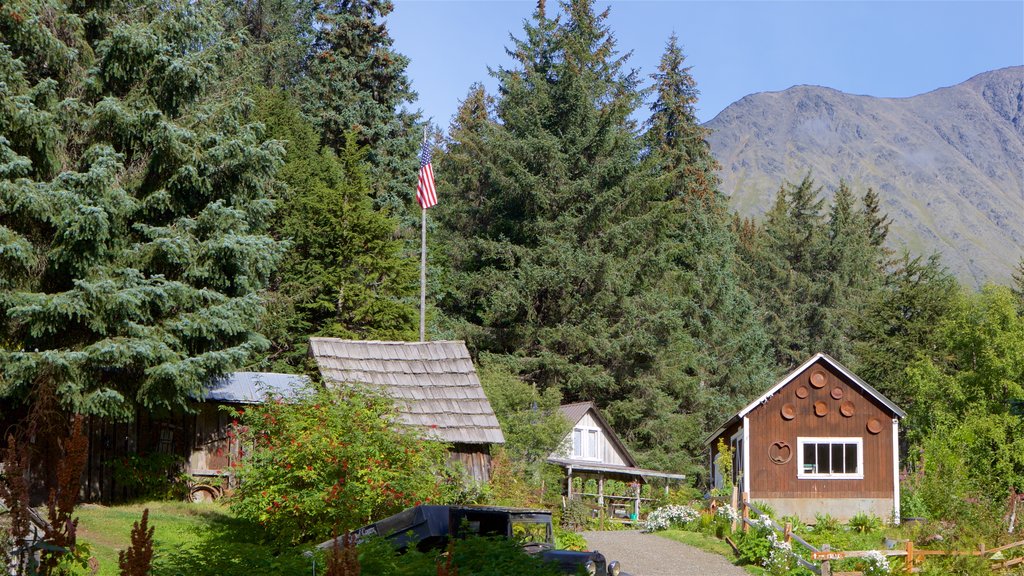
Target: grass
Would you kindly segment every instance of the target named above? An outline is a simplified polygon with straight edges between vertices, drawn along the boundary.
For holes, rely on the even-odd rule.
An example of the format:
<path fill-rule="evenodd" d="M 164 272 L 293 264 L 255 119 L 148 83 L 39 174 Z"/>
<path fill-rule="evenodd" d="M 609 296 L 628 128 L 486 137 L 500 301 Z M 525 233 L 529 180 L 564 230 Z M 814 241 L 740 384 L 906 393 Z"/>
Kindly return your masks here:
<path fill-rule="evenodd" d="M 301 549 L 264 541 L 262 528 L 236 518 L 223 505 L 177 502 L 151 502 L 110 507 L 84 504 L 75 511 L 79 520 L 78 539 L 91 545 L 93 555 L 100 563 L 99 576 L 118 576 L 117 553 L 129 546 L 132 524 L 140 519 L 144 508 L 149 508 L 149 524 L 154 527 L 154 576 L 189 576 L 206 574 L 222 576 L 307 575 L 311 569 L 311 561 L 301 555 Z"/>
<path fill-rule="evenodd" d="M 703 533 L 671 529 L 673 530 L 660 531 L 655 534 L 708 552 L 718 554 L 725 557 L 732 563 L 745 569 L 748 573 L 760 576 L 768 573 L 760 567 L 749 565 L 740 565 L 731 547 L 725 541 Z"/>

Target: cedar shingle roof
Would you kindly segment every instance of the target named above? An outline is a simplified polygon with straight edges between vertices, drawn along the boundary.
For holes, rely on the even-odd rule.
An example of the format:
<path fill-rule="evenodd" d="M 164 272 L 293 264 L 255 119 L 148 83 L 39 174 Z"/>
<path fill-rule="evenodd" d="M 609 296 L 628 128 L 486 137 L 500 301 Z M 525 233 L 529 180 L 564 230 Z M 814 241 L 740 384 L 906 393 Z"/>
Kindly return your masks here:
<path fill-rule="evenodd" d="M 501 429 L 482 387 L 464 341 L 407 342 L 356 341 L 321 337 L 310 339 L 310 350 L 326 383 L 360 383 L 378 386 L 394 399 L 400 416 L 405 423 L 428 430 L 442 441 L 471 444 L 504 443 Z"/>

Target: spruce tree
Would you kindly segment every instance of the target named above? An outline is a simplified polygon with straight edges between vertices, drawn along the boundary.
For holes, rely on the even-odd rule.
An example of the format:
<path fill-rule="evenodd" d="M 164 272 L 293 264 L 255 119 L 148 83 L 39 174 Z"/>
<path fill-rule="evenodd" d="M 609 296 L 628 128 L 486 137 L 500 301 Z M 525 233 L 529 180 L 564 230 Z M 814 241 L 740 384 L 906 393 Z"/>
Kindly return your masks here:
<path fill-rule="evenodd" d="M 117 3 L 91 5 L 76 15 L 60 2 L 17 2 L 6 7 L 0 21 L 0 159 L 0 323 L 2 394 L 23 400 L 36 385 L 54 388 L 67 409 L 86 414 L 128 418 L 136 406 L 157 410 L 181 407 L 214 377 L 242 366 L 267 344 L 253 329 L 262 309 L 259 296 L 282 250 L 266 233 L 272 206 L 268 199 L 283 152 L 278 143 L 264 139 L 261 127 L 250 120 L 251 101 L 218 89 L 235 44 L 217 24 L 218 5 L 183 2 L 147 2 L 127 8 Z"/>
<path fill-rule="evenodd" d="M 401 255 L 401 243 L 393 238 L 397 223 L 373 208 L 363 152 L 351 138 L 342 158 L 320 145 L 318 135 L 291 97 L 280 91 L 260 91 L 256 116 L 265 123 L 268 136 L 283 143 L 288 154 L 280 175 L 285 187 L 277 192 L 278 207 L 274 230 L 289 246 L 269 294 L 271 311 L 263 327 L 273 343 L 266 365 L 280 371 L 303 371 L 310 335 L 375 340 L 406 340 L 415 338 L 415 313 L 413 304 L 416 282 L 416 262 Z"/>
<path fill-rule="evenodd" d="M 449 245 L 451 285 L 460 293 L 438 303 L 446 313 L 463 318 L 462 332 L 473 346 L 515 357 L 518 373 L 543 389 L 559 386 L 569 399 L 594 399 L 603 404 L 622 395 L 635 379 L 647 370 L 680 322 L 663 292 L 666 264 L 658 247 L 664 239 L 664 211 L 656 189 L 637 161 L 639 149 L 630 115 L 641 102 L 635 74 L 625 71 L 603 14 L 594 13 L 591 2 L 582 0 L 565 3 L 566 21 L 556 22 L 539 9 L 509 52 L 516 60 L 516 67 L 498 69 L 499 95 L 495 105 L 496 123 L 477 113 L 476 128 L 453 132 L 466 140 L 449 142 L 444 174 L 474 175 L 461 182 L 477 187 L 468 203 L 460 190 L 452 190 L 452 205 L 440 213 Z"/>
<path fill-rule="evenodd" d="M 709 132 L 696 119 L 697 88 L 674 35 L 670 40 L 657 74 L 652 74 L 654 101 L 642 140 L 646 148 L 644 160 L 666 197 L 665 220 L 666 240 L 664 246 L 670 281 L 683 326 L 675 335 L 669 351 L 661 354 L 656 372 L 660 390 L 650 392 L 642 403 L 619 399 L 620 412 L 620 425 L 627 416 L 634 447 L 653 463 L 700 473 L 704 463 L 680 457 L 701 453 L 703 437 L 720 424 L 722 413 L 740 407 L 767 386 L 773 371 L 767 353 L 767 339 L 748 293 L 740 286 L 737 268 L 736 240 L 726 199 L 717 187 L 716 164 L 705 138 Z M 677 429 L 667 434 L 666 425 Z"/>
<path fill-rule="evenodd" d="M 416 99 L 406 73 L 408 58 L 394 51 L 384 19 L 393 9 L 391 0 L 343 0 L 316 4 L 315 13 L 317 23 L 306 80 L 301 88 L 304 111 L 320 132 L 322 142 L 341 156 L 353 138 L 356 148 L 366 148 L 370 181 L 376 205 L 397 217 L 405 216 L 415 187 L 421 131 L 418 127 L 418 115 L 404 109 Z M 416 222 L 405 222 L 413 227 Z"/>

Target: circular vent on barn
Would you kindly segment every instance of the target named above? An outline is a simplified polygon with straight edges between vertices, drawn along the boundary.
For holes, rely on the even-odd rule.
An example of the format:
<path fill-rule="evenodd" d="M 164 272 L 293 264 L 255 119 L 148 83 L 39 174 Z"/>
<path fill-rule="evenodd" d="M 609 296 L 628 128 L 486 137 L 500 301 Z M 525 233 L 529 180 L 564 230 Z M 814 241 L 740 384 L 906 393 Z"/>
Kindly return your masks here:
<path fill-rule="evenodd" d="M 812 386 L 819 389 L 824 387 L 827 382 L 827 376 L 824 370 L 820 369 L 815 369 L 810 375 L 809 381 Z"/>

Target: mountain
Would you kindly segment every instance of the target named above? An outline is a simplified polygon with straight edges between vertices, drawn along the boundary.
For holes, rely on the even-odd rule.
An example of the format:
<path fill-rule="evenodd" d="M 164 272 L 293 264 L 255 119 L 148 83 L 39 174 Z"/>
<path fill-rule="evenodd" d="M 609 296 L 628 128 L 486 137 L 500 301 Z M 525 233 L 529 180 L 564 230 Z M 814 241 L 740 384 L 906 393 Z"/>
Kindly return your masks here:
<path fill-rule="evenodd" d="M 890 237 L 894 247 L 904 246 L 914 254 L 941 253 L 946 265 L 968 284 L 1006 283 L 1024 249 L 1024 66 L 985 72 L 957 85 L 908 98 L 882 98 L 849 94 L 819 86 L 796 86 L 783 91 L 749 95 L 728 107 L 706 125 L 714 131 L 708 140 L 722 167 L 723 188 L 741 215 L 758 217 L 770 207 L 776 191 L 785 180 L 798 181 L 809 171 L 830 197 L 842 178 L 851 184 L 858 196 L 872 186 L 882 198 L 884 208 L 893 219 Z"/>

